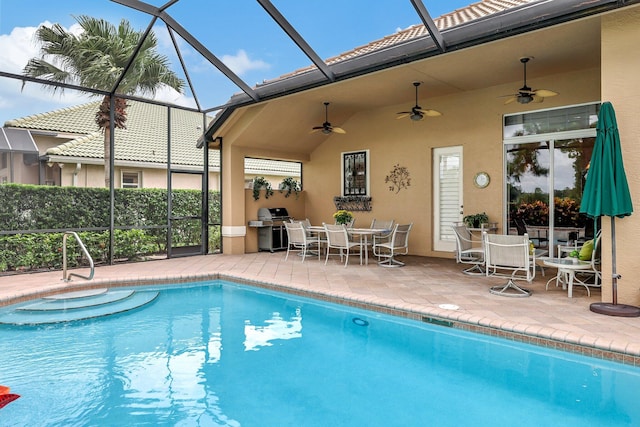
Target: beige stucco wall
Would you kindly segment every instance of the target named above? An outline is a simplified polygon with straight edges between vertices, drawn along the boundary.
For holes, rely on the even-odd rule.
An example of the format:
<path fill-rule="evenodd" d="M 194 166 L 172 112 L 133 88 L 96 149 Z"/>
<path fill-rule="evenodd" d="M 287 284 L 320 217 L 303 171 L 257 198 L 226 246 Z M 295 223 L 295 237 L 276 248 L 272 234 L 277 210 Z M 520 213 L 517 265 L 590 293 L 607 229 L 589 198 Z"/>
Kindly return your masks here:
<path fill-rule="evenodd" d="M 305 215 L 315 224 L 333 221 L 332 215 L 335 210 L 333 198 L 341 193 L 341 152 L 370 150 L 370 192 L 374 208 L 369 212 L 355 212 L 357 225 L 368 226 L 373 218 L 384 219 L 391 218 L 400 223 L 414 222 L 414 226 L 410 240 L 410 254 L 426 256 L 453 257 L 451 252 L 438 252 L 433 249 L 432 152 L 436 147 L 463 146 L 464 215 L 485 211 L 493 222 L 498 222 L 502 232 L 504 207 L 502 125 L 502 115 L 600 101 L 600 70 L 596 68 L 555 75 L 542 79 L 529 79 L 530 86 L 540 88 L 552 88 L 561 95 L 547 99 L 542 104 L 534 103 L 523 105 L 516 103 L 505 105 L 500 96 L 512 92 L 520 82 L 514 82 L 451 96 L 421 100 L 421 105 L 441 111 L 443 116 L 417 122 L 396 119 L 396 112 L 407 109 L 406 105 L 394 105 L 362 111 L 339 125 L 349 131 L 346 135 L 332 134 L 306 159 L 273 152 L 273 158 L 303 161 L 305 200 Z M 242 165 L 245 156 L 268 157 L 269 153 L 248 148 L 242 134 L 243 125 L 240 119 L 231 127 L 223 145 L 223 216 L 223 241 L 225 253 L 240 253 L 253 250 L 253 237 L 247 236 L 246 225 L 258 209 L 250 209 L 243 186 Z M 411 187 L 396 193 L 390 191 L 384 180 L 396 163 L 409 169 L 411 180 Z M 486 189 L 478 189 L 473 184 L 473 177 L 479 171 L 487 171 L 492 178 L 491 183 Z M 264 132 L 264 144 L 268 145 L 269 134 Z"/>
<path fill-rule="evenodd" d="M 312 153 L 310 161 L 303 165 L 305 183 L 313 183 L 304 187 L 307 193 L 307 215 L 314 224 L 331 221 L 334 210 L 333 197 L 340 194 L 340 166 L 341 152 L 370 149 L 372 212 L 355 212 L 357 225 L 368 226 L 373 218 L 385 219 L 390 218 L 402 223 L 414 222 L 414 226 L 410 239 L 410 253 L 417 255 L 452 257 L 451 253 L 433 251 L 432 238 L 432 196 L 432 150 L 437 147 L 463 146 L 464 215 L 486 211 L 492 221 L 498 222 L 502 230 L 504 188 L 503 184 L 502 118 L 503 114 L 597 101 L 599 97 L 599 70 L 593 69 L 557 75 L 551 78 L 531 81 L 532 87 L 550 87 L 562 95 L 545 100 L 544 104 L 506 105 L 496 97 L 513 91 L 513 83 L 442 98 L 433 98 L 421 103 L 424 107 L 440 110 L 444 116 L 416 122 L 396 119 L 396 112 L 407 108 L 403 104 L 359 113 L 341 126 L 349 131 L 346 135 L 330 135 L 324 144 Z M 411 187 L 398 193 L 390 192 L 384 180 L 395 164 L 407 167 L 411 177 Z M 493 180 L 486 189 L 478 189 L 473 184 L 473 177 L 479 171 L 487 171 Z"/>
<path fill-rule="evenodd" d="M 602 18 L 602 100 L 611 102 L 615 109 L 623 153 L 624 163 L 632 199 L 636 207 L 640 199 L 640 175 L 636 172 L 640 166 L 640 102 L 640 89 L 636 81 L 640 71 L 640 56 L 637 52 L 640 39 L 640 5 L 633 8 L 625 8 L 624 12 L 614 13 Z M 616 261 L 617 272 L 623 276 L 618 282 L 618 302 L 640 306 L 640 287 L 637 278 L 640 267 L 640 259 L 637 254 L 640 221 L 639 214 L 635 213 L 628 217 L 615 220 L 616 236 Z M 604 285 L 602 295 L 603 301 L 612 302 L 611 281 L 612 262 L 611 247 L 611 219 L 606 217 L 602 220 L 603 230 L 603 239 L 602 268 Z"/>
<path fill-rule="evenodd" d="M 55 164 L 56 173 L 60 173 L 62 186 L 89 187 L 104 187 L 104 167 L 101 165 L 93 165 L 83 164 L 79 167 L 74 163 L 62 164 L 62 170 L 58 172 L 57 171 L 61 164 Z M 114 185 L 117 189 L 122 187 L 122 172 L 142 172 L 142 188 L 167 188 L 167 171 L 163 169 L 140 168 L 134 167 L 115 167 L 114 172 L 115 174 Z M 172 179 L 172 184 L 173 188 L 182 189 L 201 189 L 201 175 L 197 174 L 173 174 Z M 219 190 L 219 175 L 216 171 L 209 174 L 209 188 L 212 190 Z"/>
<path fill-rule="evenodd" d="M 297 197 L 293 194 L 288 197 L 274 189 L 274 194 L 267 199 L 265 197 L 265 191 L 261 189 L 261 194 L 259 200 L 254 200 L 252 188 L 244 190 L 245 210 L 245 216 L 249 220 L 258 220 L 257 212 L 259 208 L 278 208 L 283 207 L 287 209 L 289 216 L 295 219 L 303 219 L 306 217 L 305 204 L 305 192 L 300 192 Z M 253 253 L 258 251 L 258 232 L 257 228 L 247 226 L 245 240 L 245 253 Z"/>

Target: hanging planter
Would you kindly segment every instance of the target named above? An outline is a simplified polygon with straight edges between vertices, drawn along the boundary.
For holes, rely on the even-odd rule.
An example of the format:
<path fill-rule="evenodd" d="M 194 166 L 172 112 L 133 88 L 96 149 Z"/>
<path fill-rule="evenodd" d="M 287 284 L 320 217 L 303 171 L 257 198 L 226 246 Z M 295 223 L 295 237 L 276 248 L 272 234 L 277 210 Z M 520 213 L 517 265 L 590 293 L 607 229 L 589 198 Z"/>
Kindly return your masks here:
<path fill-rule="evenodd" d="M 297 200 L 300 192 L 301 188 L 300 182 L 296 180 L 292 177 L 285 177 L 279 185 L 279 189 L 280 193 L 285 192 L 284 197 L 287 198 L 294 192 Z"/>
<path fill-rule="evenodd" d="M 274 194 L 270 182 L 263 177 L 256 177 L 253 181 L 253 196 L 254 200 L 258 200 L 260 197 L 260 192 L 264 187 L 265 191 L 265 198 L 267 199 Z"/>

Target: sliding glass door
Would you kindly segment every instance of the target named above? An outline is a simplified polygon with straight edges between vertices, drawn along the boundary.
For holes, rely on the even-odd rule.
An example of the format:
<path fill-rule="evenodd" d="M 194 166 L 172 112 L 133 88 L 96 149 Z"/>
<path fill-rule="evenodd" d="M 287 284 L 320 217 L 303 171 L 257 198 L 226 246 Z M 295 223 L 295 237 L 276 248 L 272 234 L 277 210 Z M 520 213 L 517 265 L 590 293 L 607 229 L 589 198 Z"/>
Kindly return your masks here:
<path fill-rule="evenodd" d="M 512 132 L 517 129 L 516 134 L 505 139 L 506 221 L 509 234 L 522 234 L 526 232 L 538 248 L 548 250 L 550 256 L 556 255 L 557 245 L 577 244 L 595 234 L 594 221 L 579 213 L 583 190 L 595 141 L 594 114 L 597 119 L 596 106 L 591 105 L 513 116 L 505 118 L 505 137 L 508 126 Z M 539 132 L 555 128 L 559 132 Z M 581 124 L 586 129 L 579 129 Z"/>

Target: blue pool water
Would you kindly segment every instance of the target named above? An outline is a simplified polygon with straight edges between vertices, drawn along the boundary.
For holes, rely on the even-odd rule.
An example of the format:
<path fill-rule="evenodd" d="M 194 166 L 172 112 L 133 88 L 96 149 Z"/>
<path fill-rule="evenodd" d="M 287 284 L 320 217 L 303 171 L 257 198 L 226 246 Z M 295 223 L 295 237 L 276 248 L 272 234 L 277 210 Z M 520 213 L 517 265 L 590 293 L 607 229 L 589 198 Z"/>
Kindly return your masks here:
<path fill-rule="evenodd" d="M 0 410 L 0 426 L 434 426 L 640 426 L 640 369 L 605 361 L 345 307 L 223 282 L 156 288 L 161 294 L 151 303 L 132 312 L 90 320 L 34 327 L 0 326 L 0 382 L 22 397 Z"/>

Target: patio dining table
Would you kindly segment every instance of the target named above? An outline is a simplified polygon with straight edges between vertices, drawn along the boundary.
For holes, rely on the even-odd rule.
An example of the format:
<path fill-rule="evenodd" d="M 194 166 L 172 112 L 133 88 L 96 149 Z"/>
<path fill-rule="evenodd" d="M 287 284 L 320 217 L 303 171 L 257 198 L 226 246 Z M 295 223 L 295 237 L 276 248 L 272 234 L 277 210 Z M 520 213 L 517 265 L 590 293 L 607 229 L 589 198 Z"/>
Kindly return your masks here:
<path fill-rule="evenodd" d="M 391 229 L 381 228 L 357 228 L 347 227 L 348 234 L 354 236 L 358 236 L 360 249 L 360 265 L 363 265 L 363 254 L 364 256 L 364 265 L 368 265 L 368 248 L 367 250 L 369 236 L 383 235 L 391 232 Z M 320 244 L 324 230 L 325 232 L 324 226 L 311 226 L 306 229 L 317 236 L 318 242 Z"/>

